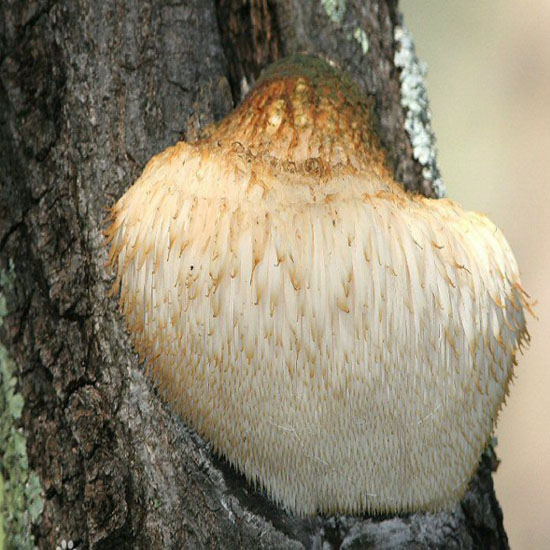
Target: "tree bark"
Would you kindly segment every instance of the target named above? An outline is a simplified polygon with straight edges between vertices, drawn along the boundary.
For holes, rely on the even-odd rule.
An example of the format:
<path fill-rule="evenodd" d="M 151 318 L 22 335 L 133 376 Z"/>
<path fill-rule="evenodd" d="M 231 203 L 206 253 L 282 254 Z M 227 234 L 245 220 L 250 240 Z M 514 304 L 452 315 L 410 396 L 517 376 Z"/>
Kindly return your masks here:
<path fill-rule="evenodd" d="M 396 1 L 202 0 L 106 0 L 99 2 L 88 0 L 5 0 L 0 8 L 0 213 L 0 286 L 7 309 L 0 329 L 5 361 L 13 360 L 17 394 L 25 398 L 21 416 L 14 414 L 16 431 L 25 435 L 29 468 L 38 475 L 43 494 L 32 501 L 44 506 L 39 518 L 28 522 L 38 548 L 53 549 L 65 539 L 79 549 L 222 548 L 332 549 L 389 548 L 508 548 L 491 476 L 497 462 L 491 448 L 485 453 L 465 499 L 451 511 L 390 517 L 336 517 L 296 518 L 277 507 L 220 458 L 159 399 L 137 359 L 109 291 L 112 282 L 104 269 L 106 254 L 102 235 L 106 211 L 138 176 L 149 158 L 172 143 L 197 136 L 204 126 L 223 117 L 239 101 L 267 63 L 297 51 L 321 54 L 345 68 L 375 101 L 380 136 L 398 180 L 411 190 L 435 194 L 414 155 L 401 101 L 400 69 L 395 65 L 395 27 L 401 23 Z M 4 441 L 2 475 L 9 483 L 8 450 Z M 9 383 L 3 369 L 3 387 Z"/>

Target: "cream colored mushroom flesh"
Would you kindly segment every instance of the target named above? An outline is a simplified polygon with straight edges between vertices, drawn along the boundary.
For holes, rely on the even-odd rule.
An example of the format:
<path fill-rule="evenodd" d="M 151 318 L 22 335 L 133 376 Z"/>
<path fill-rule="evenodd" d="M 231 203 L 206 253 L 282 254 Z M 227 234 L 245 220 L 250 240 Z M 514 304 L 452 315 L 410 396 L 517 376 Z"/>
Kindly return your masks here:
<path fill-rule="evenodd" d="M 407 193 L 392 178 L 374 130 L 370 102 L 346 76 L 317 58 L 296 56 L 271 66 L 241 105 L 215 127 L 206 139 L 192 143 L 181 142 L 154 157 L 112 210 L 112 223 L 107 232 L 121 308 L 134 342 L 161 393 L 180 415 L 255 485 L 264 489 L 273 500 L 296 514 L 402 512 L 445 509 L 461 498 L 488 442 L 509 385 L 518 348 L 527 337 L 524 315 L 525 301 L 514 256 L 502 234 L 486 216 L 466 211 L 450 200 L 433 200 Z"/>

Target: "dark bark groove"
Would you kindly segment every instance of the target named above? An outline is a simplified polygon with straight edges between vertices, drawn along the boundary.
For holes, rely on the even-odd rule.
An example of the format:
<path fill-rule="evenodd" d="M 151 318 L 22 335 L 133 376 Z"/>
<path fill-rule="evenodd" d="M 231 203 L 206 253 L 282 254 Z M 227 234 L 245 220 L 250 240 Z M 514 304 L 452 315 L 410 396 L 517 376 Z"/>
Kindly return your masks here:
<path fill-rule="evenodd" d="M 216 12 L 221 40 L 228 64 L 229 79 L 235 104 L 239 103 L 243 96 L 260 74 L 262 68 L 281 57 L 281 48 L 278 25 L 276 19 L 276 12 L 271 1 L 265 0 L 216 0 Z"/>
<path fill-rule="evenodd" d="M 300 51 L 314 52 L 339 62 L 375 100 L 381 138 L 399 180 L 411 189 L 419 189 L 421 168 L 413 159 L 400 102 L 399 74 L 393 62 L 394 51 L 393 30 L 399 18 L 395 1 L 349 1 L 339 24 L 329 20 L 322 3 L 293 0 L 209 0 L 168 1 L 6 0 L 0 8 L 0 268 L 12 274 L 13 284 L 0 289 L 7 299 L 8 313 L 0 330 L 1 340 L 17 364 L 18 391 L 26 398 L 20 425 L 27 436 L 29 463 L 39 476 L 46 496 L 42 522 L 33 529 L 38 547 L 51 550 L 63 539 L 72 540 L 77 548 L 228 548 L 328 549 L 381 548 L 508 548 L 490 475 L 496 460 L 491 451 L 486 454 L 463 502 L 451 512 L 388 517 L 298 519 L 277 508 L 218 457 L 161 402 L 150 385 L 127 338 L 113 298 L 108 295 L 111 281 L 103 269 L 106 257 L 102 234 L 106 211 L 139 174 L 150 157 L 172 143 L 195 135 L 207 124 L 224 116 L 243 93 L 242 82 L 252 83 L 263 66 L 280 56 Z M 368 55 L 351 36 L 356 26 L 364 30 L 369 40 Z"/>

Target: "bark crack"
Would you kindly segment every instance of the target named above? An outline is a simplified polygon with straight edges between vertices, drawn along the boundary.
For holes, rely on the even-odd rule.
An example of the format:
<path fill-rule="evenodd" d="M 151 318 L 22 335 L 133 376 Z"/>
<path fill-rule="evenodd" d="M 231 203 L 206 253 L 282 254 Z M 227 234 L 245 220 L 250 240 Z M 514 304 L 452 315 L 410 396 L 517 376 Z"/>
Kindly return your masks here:
<path fill-rule="evenodd" d="M 223 47 L 228 67 L 229 78 L 234 104 L 238 104 L 257 79 L 262 69 L 267 65 L 282 56 L 282 50 L 276 13 L 274 3 L 268 0 L 216 0 L 216 14 Z"/>

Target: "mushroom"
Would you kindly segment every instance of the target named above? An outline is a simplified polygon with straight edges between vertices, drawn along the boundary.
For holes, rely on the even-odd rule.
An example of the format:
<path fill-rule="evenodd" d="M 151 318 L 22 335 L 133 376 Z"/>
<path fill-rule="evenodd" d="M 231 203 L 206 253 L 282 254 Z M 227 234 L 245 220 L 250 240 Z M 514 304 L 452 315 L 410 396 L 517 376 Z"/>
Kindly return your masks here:
<path fill-rule="evenodd" d="M 262 488 L 279 504 L 298 515 L 321 513 L 390 513 L 445 509 L 462 497 L 490 437 L 512 375 L 517 350 L 528 337 L 523 310 L 528 304 L 520 283 L 516 261 L 502 233 L 483 215 L 465 211 L 451 199 L 432 200 L 406 192 L 393 180 L 374 128 L 371 104 L 347 76 L 318 58 L 296 55 L 270 66 L 242 104 L 212 129 L 207 138 L 193 143 L 181 142 L 152 158 L 141 176 L 112 209 L 112 222 L 107 232 L 121 308 L 136 347 L 165 400 L 253 484 Z"/>

